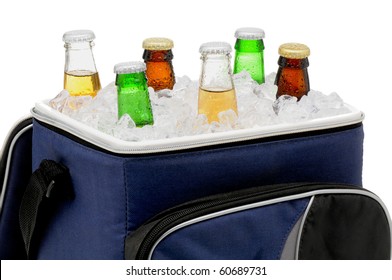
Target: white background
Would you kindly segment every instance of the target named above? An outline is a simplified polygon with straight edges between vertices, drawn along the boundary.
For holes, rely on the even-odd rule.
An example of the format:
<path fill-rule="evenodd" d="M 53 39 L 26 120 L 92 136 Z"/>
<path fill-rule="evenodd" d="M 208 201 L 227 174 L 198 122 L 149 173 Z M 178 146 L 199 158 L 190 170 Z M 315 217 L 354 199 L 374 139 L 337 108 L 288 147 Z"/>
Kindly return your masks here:
<path fill-rule="evenodd" d="M 173 62 L 176 76 L 188 75 L 191 79 L 198 79 L 200 65 L 198 49 L 201 43 L 213 40 L 226 41 L 234 45 L 234 32 L 238 27 L 251 26 L 263 28 L 266 32 L 265 45 L 265 69 L 267 74 L 277 70 L 278 48 L 280 44 L 293 41 L 307 44 L 311 50 L 309 73 L 311 88 L 326 93 L 335 91 L 348 103 L 365 112 L 366 117 L 364 123 L 365 135 L 363 180 L 364 186 L 378 194 L 392 211 L 391 148 L 391 114 L 387 104 L 392 95 L 392 59 L 391 55 L 392 19 L 389 1 L 350 1 L 336 0 L 322 1 L 289 0 L 251 1 L 246 0 L 234 1 L 174 1 L 154 0 L 125 1 L 71 0 L 66 1 L 22 0 L 18 1 L 0 1 L 0 105 L 0 146 L 14 122 L 28 113 L 36 101 L 53 97 L 63 88 L 64 51 L 62 37 L 65 31 L 76 29 L 92 29 L 96 35 L 94 54 L 102 85 L 106 85 L 114 80 L 113 67 L 118 62 L 141 59 L 143 51 L 141 45 L 144 38 L 157 36 L 173 38 L 175 44 Z"/>

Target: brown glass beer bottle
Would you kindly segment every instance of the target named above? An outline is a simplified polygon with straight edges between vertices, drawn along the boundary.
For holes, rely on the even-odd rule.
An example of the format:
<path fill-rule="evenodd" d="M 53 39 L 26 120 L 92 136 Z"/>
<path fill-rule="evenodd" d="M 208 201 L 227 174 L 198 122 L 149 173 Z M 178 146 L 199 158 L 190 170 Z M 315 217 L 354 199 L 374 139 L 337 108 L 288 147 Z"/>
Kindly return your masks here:
<path fill-rule="evenodd" d="M 173 54 L 171 49 L 173 48 L 173 41 L 167 38 L 148 38 L 143 41 L 143 48 L 145 49 L 143 55 L 144 62 L 146 63 L 146 74 L 148 82 L 148 86 L 154 88 L 155 91 L 166 89 L 173 89 L 175 82 L 175 76 L 172 64 Z"/>
<path fill-rule="evenodd" d="M 282 95 L 288 95 L 296 97 L 300 100 L 302 96 L 307 94 L 310 89 L 308 73 L 307 68 L 309 65 L 308 57 L 310 54 L 310 49 L 306 45 L 297 43 L 287 43 L 279 46 L 279 54 L 280 56 L 278 62 L 279 68 L 276 76 L 275 83 L 278 87 L 276 98 L 278 98 Z"/>

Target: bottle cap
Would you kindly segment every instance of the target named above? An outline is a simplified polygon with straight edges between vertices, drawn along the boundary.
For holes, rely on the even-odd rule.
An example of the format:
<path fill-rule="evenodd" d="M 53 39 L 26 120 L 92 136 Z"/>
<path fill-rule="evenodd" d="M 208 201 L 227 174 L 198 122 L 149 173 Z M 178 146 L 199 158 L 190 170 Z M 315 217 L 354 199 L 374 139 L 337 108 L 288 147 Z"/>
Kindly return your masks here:
<path fill-rule="evenodd" d="M 202 44 L 199 49 L 199 52 L 203 54 L 227 54 L 231 52 L 232 50 L 232 48 L 230 44 L 226 42 L 208 42 L 203 44 Z"/>
<path fill-rule="evenodd" d="M 63 41 L 66 43 L 87 42 L 89 42 L 94 40 L 95 38 L 95 34 L 90 30 L 72 30 L 65 33 L 64 33 L 63 37 Z"/>
<path fill-rule="evenodd" d="M 130 62 L 125 62 L 119 63 L 114 66 L 114 73 L 119 74 L 126 74 L 133 73 L 144 72 L 146 69 L 146 65 L 144 62 L 138 61 L 132 61 Z"/>
<path fill-rule="evenodd" d="M 240 28 L 235 31 L 235 38 L 249 40 L 259 40 L 264 38 L 265 36 L 265 31 L 259 28 L 249 27 L 242 27 L 244 28 Z"/>
<path fill-rule="evenodd" d="M 285 43 L 287 44 L 282 44 L 279 48 L 279 55 L 286 58 L 298 59 L 302 59 L 307 57 L 310 55 L 310 51 L 309 47 L 303 44 L 297 43 Z"/>
<path fill-rule="evenodd" d="M 174 46 L 174 44 L 172 40 L 167 38 L 153 37 L 155 38 L 148 38 L 143 41 L 142 47 L 147 50 L 169 50 L 173 48 Z"/>

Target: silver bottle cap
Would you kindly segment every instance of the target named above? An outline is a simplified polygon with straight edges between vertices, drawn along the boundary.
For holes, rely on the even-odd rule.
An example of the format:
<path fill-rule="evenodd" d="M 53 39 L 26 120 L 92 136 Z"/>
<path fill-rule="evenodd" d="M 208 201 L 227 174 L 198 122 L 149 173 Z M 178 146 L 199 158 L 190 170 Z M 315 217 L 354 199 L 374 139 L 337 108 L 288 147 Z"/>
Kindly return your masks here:
<path fill-rule="evenodd" d="M 72 30 L 65 33 L 64 33 L 63 37 L 63 41 L 66 43 L 89 42 L 90 42 L 94 40 L 95 38 L 95 34 L 90 30 Z"/>
<path fill-rule="evenodd" d="M 144 62 L 138 61 L 131 61 L 129 62 L 125 62 L 119 63 L 114 66 L 114 73 L 119 74 L 126 74 L 133 73 L 144 72 L 146 69 L 146 65 Z"/>
<path fill-rule="evenodd" d="M 203 44 L 202 44 L 199 49 L 199 52 L 203 54 L 227 54 L 231 52 L 232 50 L 232 48 L 230 44 L 226 42 L 208 42 Z"/>
<path fill-rule="evenodd" d="M 249 27 L 244 27 L 236 30 L 235 35 L 235 37 L 238 39 L 251 40 L 259 40 L 264 38 L 265 36 L 265 31 L 259 28 Z"/>

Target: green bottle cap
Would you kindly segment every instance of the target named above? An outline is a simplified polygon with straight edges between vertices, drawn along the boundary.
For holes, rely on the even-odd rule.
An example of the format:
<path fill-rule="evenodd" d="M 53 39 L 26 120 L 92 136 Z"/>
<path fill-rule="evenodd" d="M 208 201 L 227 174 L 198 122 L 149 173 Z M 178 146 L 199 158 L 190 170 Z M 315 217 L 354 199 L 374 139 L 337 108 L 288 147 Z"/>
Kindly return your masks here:
<path fill-rule="evenodd" d="M 74 30 L 64 33 L 63 37 L 63 41 L 66 43 L 71 43 L 86 42 L 90 42 L 94 40 L 95 38 L 95 34 L 90 30 Z"/>
<path fill-rule="evenodd" d="M 259 40 L 264 38 L 265 36 L 265 31 L 259 28 L 249 27 L 244 27 L 236 30 L 235 34 L 235 38 L 239 39 L 252 40 Z"/>
<path fill-rule="evenodd" d="M 226 42 L 208 42 L 203 44 L 202 44 L 199 49 L 199 52 L 203 54 L 227 54 L 231 52 L 232 50 L 232 48 L 230 44 Z"/>
<path fill-rule="evenodd" d="M 144 62 L 138 61 L 133 61 L 129 62 L 125 62 L 119 63 L 114 66 L 114 73 L 119 74 L 126 74 L 142 72 L 146 70 L 146 65 Z"/>

